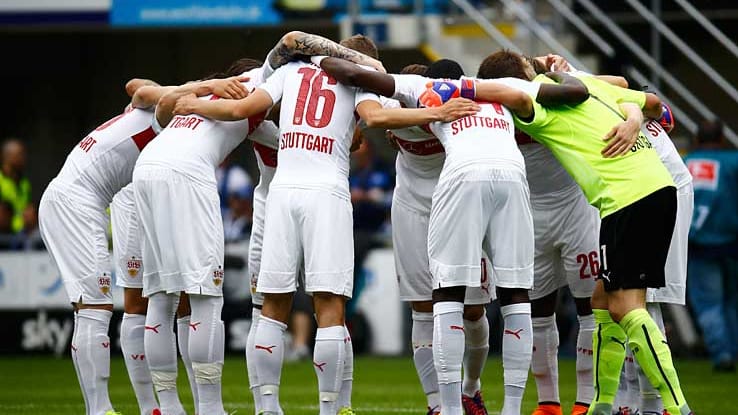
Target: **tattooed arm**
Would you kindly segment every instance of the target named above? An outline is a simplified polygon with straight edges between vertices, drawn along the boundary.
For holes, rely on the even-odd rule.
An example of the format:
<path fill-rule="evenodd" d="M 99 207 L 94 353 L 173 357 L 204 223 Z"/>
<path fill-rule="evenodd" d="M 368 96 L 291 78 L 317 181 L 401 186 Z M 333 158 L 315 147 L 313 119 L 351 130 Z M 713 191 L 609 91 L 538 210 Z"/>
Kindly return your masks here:
<path fill-rule="evenodd" d="M 284 35 L 273 49 L 269 53 L 267 59 L 270 66 L 274 69 L 302 56 L 309 56 L 324 55 L 344 59 L 355 63 L 372 67 L 382 72 L 387 73 L 381 62 L 375 59 L 353 50 L 340 45 L 328 39 L 317 35 L 296 31 L 291 31 Z"/>

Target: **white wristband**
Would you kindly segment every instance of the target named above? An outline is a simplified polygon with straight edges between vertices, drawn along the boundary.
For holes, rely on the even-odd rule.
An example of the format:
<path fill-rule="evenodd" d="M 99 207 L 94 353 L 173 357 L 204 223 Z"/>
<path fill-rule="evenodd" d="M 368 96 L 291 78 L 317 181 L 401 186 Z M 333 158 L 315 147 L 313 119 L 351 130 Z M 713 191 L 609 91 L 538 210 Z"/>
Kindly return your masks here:
<path fill-rule="evenodd" d="M 329 56 L 312 56 L 311 58 L 311 62 L 320 68 L 322 60 L 328 57 Z"/>

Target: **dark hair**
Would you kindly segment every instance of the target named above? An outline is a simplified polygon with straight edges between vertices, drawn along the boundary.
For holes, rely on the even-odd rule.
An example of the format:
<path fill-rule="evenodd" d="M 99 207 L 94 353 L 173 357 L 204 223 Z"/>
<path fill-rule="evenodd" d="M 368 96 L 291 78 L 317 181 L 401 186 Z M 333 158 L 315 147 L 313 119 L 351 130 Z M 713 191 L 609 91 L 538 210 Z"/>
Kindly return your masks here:
<path fill-rule="evenodd" d="M 461 66 L 458 62 L 448 59 L 440 59 L 429 65 L 427 70 L 425 76 L 429 78 L 435 78 L 458 79 L 465 75 Z"/>
<path fill-rule="evenodd" d="M 225 71 L 213 73 L 201 79 L 201 80 L 220 79 L 227 78 L 233 76 L 237 76 L 243 73 L 248 71 L 262 66 L 263 62 L 255 59 L 247 58 L 241 58 L 231 63 L 229 67 Z"/>
<path fill-rule="evenodd" d="M 378 50 L 376 44 L 368 37 L 361 34 L 357 34 L 345 39 L 340 41 L 340 45 L 359 52 L 376 59 L 379 57 Z"/>
<path fill-rule="evenodd" d="M 697 135 L 697 143 L 718 143 L 722 141 L 723 135 L 723 121 L 716 119 L 714 120 L 706 120 L 700 123 Z"/>
<path fill-rule="evenodd" d="M 405 66 L 400 72 L 400 74 L 408 74 L 421 75 L 425 75 L 426 72 L 428 68 L 428 66 L 420 64 L 412 64 Z"/>
<path fill-rule="evenodd" d="M 507 77 L 512 77 L 526 79 L 525 68 L 521 55 L 513 51 L 507 49 L 503 49 L 492 54 L 483 60 L 479 67 L 477 75 L 478 78 L 487 79 Z"/>

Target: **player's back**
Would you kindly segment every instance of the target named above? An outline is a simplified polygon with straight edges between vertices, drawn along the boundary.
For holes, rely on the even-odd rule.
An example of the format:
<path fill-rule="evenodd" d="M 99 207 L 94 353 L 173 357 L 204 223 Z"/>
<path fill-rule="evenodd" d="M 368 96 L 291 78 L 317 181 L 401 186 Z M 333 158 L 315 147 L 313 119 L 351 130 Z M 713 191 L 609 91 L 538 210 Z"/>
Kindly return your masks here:
<path fill-rule="evenodd" d="M 228 154 L 232 152 L 247 136 L 250 132 L 257 128 L 263 119 L 265 114 L 259 114 L 248 119 L 236 121 L 217 121 L 195 114 L 174 116 L 166 127 L 160 132 L 158 139 L 143 151 L 136 166 L 142 166 L 165 167 L 186 175 L 191 178 L 209 185 L 216 183 L 215 170 Z M 250 79 L 242 84 L 251 91 L 262 78 L 263 68 L 257 68 L 240 75 Z M 199 98 L 203 100 L 221 99 L 214 95 L 207 95 Z"/>
<path fill-rule="evenodd" d="M 699 244 L 712 245 L 731 243 L 735 243 L 738 229 L 738 151 L 723 149 L 698 149 L 687 156 L 685 160 L 693 178 L 694 192 L 694 217 L 690 231 L 690 242 Z"/>
<path fill-rule="evenodd" d="M 271 186 L 327 190 L 343 197 L 348 197 L 349 151 L 356 123 L 355 108 L 366 96 L 377 99 L 375 95 L 364 93 L 355 88 L 342 85 L 315 65 L 301 62 L 293 62 L 279 68 L 261 87 L 271 95 L 274 102 L 281 99 L 280 127 L 280 142 L 278 154 L 278 168 Z"/>
<path fill-rule="evenodd" d="M 531 201 L 541 202 L 561 200 L 561 198 L 570 192 L 579 191 L 576 183 L 548 148 L 532 140 L 529 136 L 517 130 L 516 138 L 520 150 L 525 160 L 527 181 L 529 185 Z"/>
<path fill-rule="evenodd" d="M 515 142 L 513 118 L 509 110 L 499 103 L 479 102 L 480 110 L 477 114 L 465 117 L 449 123 L 431 123 L 431 129 L 443 144 L 446 153 L 443 177 L 468 166 L 483 165 L 487 167 L 507 169 L 516 169 L 525 174 L 525 166 L 522 155 Z"/>
<path fill-rule="evenodd" d="M 60 172 L 51 184 L 84 203 L 103 208 L 107 207 L 116 193 L 131 181 L 133 168 L 140 153 L 156 135 L 151 126 L 153 111 L 128 107 L 124 113 L 113 118 L 99 126 L 78 143 L 68 156 Z"/>
<path fill-rule="evenodd" d="M 603 139 L 612 128 L 622 122 L 625 117 L 619 109 L 620 94 L 623 90 L 591 77 L 581 77 L 581 81 L 586 84 L 591 97 L 577 106 L 542 107 L 536 104 L 534 117 L 530 122 L 517 120 L 517 126 L 548 147 L 580 186 L 591 204 L 600 210 L 602 218 L 664 187 L 674 185 L 673 179 L 662 163 L 649 140 L 641 133 L 629 152 L 614 158 L 604 158 L 601 153 L 606 144 Z M 554 82 L 544 76 L 535 79 L 544 82 Z"/>

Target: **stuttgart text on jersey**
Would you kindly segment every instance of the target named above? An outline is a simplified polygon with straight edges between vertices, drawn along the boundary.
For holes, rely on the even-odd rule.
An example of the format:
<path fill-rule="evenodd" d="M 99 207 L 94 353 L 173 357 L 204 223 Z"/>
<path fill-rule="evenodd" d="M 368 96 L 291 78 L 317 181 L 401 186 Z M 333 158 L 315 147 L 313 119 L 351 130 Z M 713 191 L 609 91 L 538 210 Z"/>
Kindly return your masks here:
<path fill-rule="evenodd" d="M 328 154 L 333 154 L 333 145 L 336 139 L 323 136 L 299 132 L 286 132 L 282 134 L 280 141 L 280 150 L 296 148 Z"/>
<path fill-rule="evenodd" d="M 495 129 L 499 129 L 509 133 L 511 130 L 510 122 L 507 121 L 501 118 L 494 117 L 473 115 L 462 118 L 451 123 L 452 135 L 455 135 L 469 128 L 479 127 Z"/>

